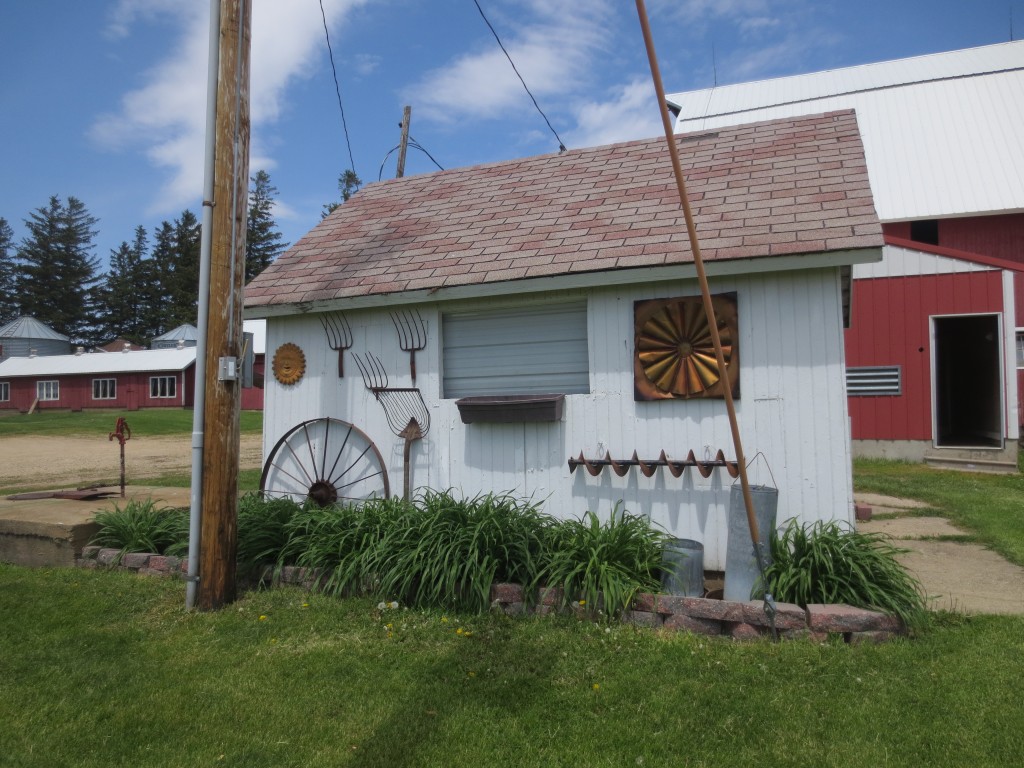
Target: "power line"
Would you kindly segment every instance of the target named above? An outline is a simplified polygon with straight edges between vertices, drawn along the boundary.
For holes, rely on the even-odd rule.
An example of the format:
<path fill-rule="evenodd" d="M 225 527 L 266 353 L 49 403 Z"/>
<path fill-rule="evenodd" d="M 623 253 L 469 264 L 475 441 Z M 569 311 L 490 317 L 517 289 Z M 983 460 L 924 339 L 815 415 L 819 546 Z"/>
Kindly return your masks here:
<path fill-rule="evenodd" d="M 329 36 L 329 32 L 322 0 L 319 3 L 322 16 L 325 34 L 336 91 L 344 132 L 347 147 L 350 160 L 350 167 L 354 174 L 356 173 L 353 156 L 347 125 L 334 58 Z"/>
<path fill-rule="evenodd" d="M 445 170 L 430 153 L 410 136 L 410 140 L 408 146 L 417 149 L 425 154 L 441 171 Z M 381 163 L 378 175 L 378 181 L 382 180 L 383 170 L 385 165 L 390 156 L 400 148 L 398 144 L 385 154 Z"/>
<path fill-rule="evenodd" d="M 513 69 L 533 103 L 535 107 L 540 114 L 558 142 L 560 152 L 566 151 L 566 147 L 553 127 L 526 84 L 522 76 L 518 70 L 514 62 L 502 43 L 497 33 L 491 24 L 477 0 L 473 0 L 480 14 L 495 38 L 499 46 L 511 65 Z"/>

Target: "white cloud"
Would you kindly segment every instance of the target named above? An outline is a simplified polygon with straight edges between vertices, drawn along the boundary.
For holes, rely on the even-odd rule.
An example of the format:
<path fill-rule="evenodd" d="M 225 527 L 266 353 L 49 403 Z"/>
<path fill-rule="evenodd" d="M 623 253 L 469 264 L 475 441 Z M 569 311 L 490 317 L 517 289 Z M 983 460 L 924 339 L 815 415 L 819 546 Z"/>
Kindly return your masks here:
<path fill-rule="evenodd" d="M 205 128 L 209 27 L 209 4 L 200 0 L 121 0 L 112 13 L 108 30 L 113 37 L 127 37 L 141 21 L 171 28 L 170 34 L 175 40 L 163 59 L 146 73 L 144 86 L 124 95 L 117 113 L 99 116 L 91 130 L 92 139 L 112 149 L 140 148 L 152 164 L 167 171 L 168 177 L 150 205 L 151 213 L 163 214 L 193 203 L 202 191 Z M 252 129 L 251 168 L 273 168 L 274 160 L 261 147 L 259 128 L 276 120 L 286 107 L 285 94 L 290 81 L 307 76 L 323 41 L 323 22 L 318 5 L 305 7 L 300 14 L 292 4 L 269 0 L 253 0 L 250 106 Z M 322 0 L 329 27 L 337 25 L 348 12 L 369 0 Z"/>
<path fill-rule="evenodd" d="M 603 101 L 590 101 L 578 106 L 575 111 L 578 127 L 568 135 L 569 145 L 573 147 L 594 146 L 656 136 L 664 133 L 653 83 L 649 80 L 637 79 L 625 85 L 615 88 L 610 99 Z"/>
<path fill-rule="evenodd" d="M 591 0 L 584 4 L 571 0 L 531 0 L 525 9 L 517 3 L 514 18 L 489 11 L 488 17 L 530 90 L 536 98 L 569 94 L 587 80 L 592 59 L 609 41 L 609 23 L 615 8 L 608 0 Z M 510 109 L 534 108 L 508 60 L 480 18 L 479 42 L 476 50 L 458 56 L 445 66 L 428 73 L 407 92 L 417 96 L 418 108 L 423 118 L 452 123 L 465 118 L 502 118 Z"/>

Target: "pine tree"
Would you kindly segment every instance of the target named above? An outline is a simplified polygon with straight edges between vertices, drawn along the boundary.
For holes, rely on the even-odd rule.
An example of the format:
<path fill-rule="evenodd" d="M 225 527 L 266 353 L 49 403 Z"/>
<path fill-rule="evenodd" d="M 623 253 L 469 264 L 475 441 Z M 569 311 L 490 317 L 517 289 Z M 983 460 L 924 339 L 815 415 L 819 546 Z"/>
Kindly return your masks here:
<path fill-rule="evenodd" d="M 16 318 L 19 310 L 16 291 L 16 271 L 15 256 L 13 246 L 13 231 L 6 219 L 0 217 L 0 327 Z"/>
<path fill-rule="evenodd" d="M 97 338 L 98 284 L 101 278 L 97 274 L 99 259 L 91 254 L 98 220 L 89 214 L 84 204 L 75 197 L 68 197 L 66 205 L 56 196 L 51 196 L 48 206 L 37 208 L 25 222 L 29 232 L 18 251 L 19 262 L 16 285 L 21 314 L 32 316 L 76 342 L 90 344 Z"/>
<path fill-rule="evenodd" d="M 339 176 L 338 185 L 339 191 L 342 197 L 342 202 L 334 202 L 324 205 L 321 215 L 321 219 L 325 218 L 343 203 L 348 201 L 358 190 L 362 183 L 359 178 L 353 170 L 346 170 Z"/>
<path fill-rule="evenodd" d="M 103 304 L 101 329 L 103 337 L 108 340 L 121 337 L 140 345 L 146 345 L 153 334 L 149 326 L 151 314 L 150 307 L 157 299 L 152 293 L 154 287 L 151 280 L 150 262 L 147 258 L 147 235 L 144 227 L 138 226 L 135 231 L 135 238 L 132 244 L 123 241 L 117 250 L 111 252 L 110 265 L 102 290 Z"/>
<path fill-rule="evenodd" d="M 168 315 L 169 329 L 185 323 L 198 324 L 198 290 L 201 232 L 201 225 L 193 213 L 187 209 L 174 221 L 171 259 L 172 271 L 169 277 L 169 288 L 171 303 Z"/>
<path fill-rule="evenodd" d="M 287 248 L 288 244 L 281 242 L 283 238 L 272 216 L 273 203 L 278 191 L 271 183 L 269 175 L 265 170 L 259 170 L 251 179 L 252 186 L 249 192 L 249 203 L 247 224 L 245 281 L 248 282 L 268 266 Z"/>
<path fill-rule="evenodd" d="M 150 279 L 155 300 L 151 307 L 147 325 L 150 329 L 150 338 L 161 335 L 174 327 L 172 315 L 175 252 L 174 245 L 174 229 L 171 223 L 165 220 L 154 232 L 154 243 L 149 262 Z"/>

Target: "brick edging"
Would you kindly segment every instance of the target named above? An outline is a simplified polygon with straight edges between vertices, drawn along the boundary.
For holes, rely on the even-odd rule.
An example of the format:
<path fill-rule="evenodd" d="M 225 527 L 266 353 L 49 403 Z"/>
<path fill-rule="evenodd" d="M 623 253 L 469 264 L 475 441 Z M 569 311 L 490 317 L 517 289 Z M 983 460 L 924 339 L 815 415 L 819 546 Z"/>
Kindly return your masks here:
<path fill-rule="evenodd" d="M 723 636 L 738 640 L 755 639 L 770 634 L 770 623 L 761 601 L 740 602 L 648 593 L 640 593 L 635 596 L 630 610 L 624 613 L 621 621 L 643 627 L 682 630 L 709 636 Z M 887 614 L 841 605 L 808 605 L 806 609 L 793 604 L 776 603 L 775 625 L 779 636 L 786 639 L 806 638 L 815 641 L 822 641 L 833 635 L 841 635 L 847 643 L 882 642 L 907 633 L 900 619 Z M 90 569 L 107 568 L 165 577 L 184 577 L 187 573 L 187 559 L 146 553 L 122 553 L 118 549 L 86 546 L 76 563 L 78 567 Z M 533 601 L 527 601 L 524 588 L 517 584 L 493 584 L 491 591 L 492 607 L 502 610 L 506 615 L 547 614 L 561 611 L 563 604 L 561 589 L 540 588 Z M 321 585 L 324 575 L 315 569 L 292 566 L 276 569 L 268 567 L 257 574 L 240 580 L 276 584 L 292 584 L 311 590 Z"/>

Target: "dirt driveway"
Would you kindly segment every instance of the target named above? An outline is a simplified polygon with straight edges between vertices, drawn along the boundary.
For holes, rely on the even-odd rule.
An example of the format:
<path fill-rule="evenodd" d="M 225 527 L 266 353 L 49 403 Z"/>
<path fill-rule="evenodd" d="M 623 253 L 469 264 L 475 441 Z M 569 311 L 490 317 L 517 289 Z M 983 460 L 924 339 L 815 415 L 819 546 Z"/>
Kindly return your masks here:
<path fill-rule="evenodd" d="M 116 485 L 119 481 L 120 459 L 118 442 L 88 437 L 56 437 L 16 436 L 0 438 L 0 489 L 13 488 L 49 489 L 59 487 L 70 487 L 100 483 Z M 126 474 L 129 484 L 136 479 L 189 471 L 192 459 L 191 435 L 180 436 L 134 437 L 125 444 Z M 255 469 L 261 467 L 261 435 L 244 433 L 241 440 L 241 469 Z"/>

